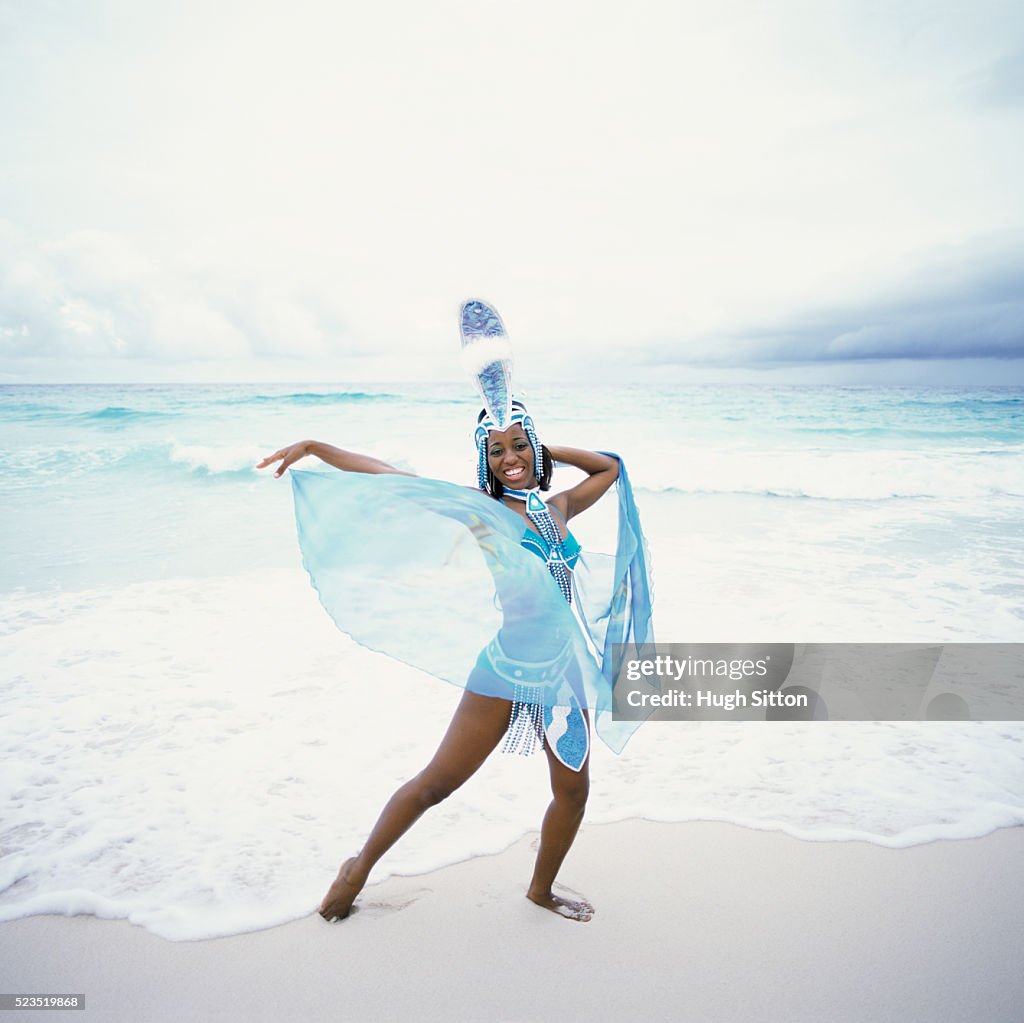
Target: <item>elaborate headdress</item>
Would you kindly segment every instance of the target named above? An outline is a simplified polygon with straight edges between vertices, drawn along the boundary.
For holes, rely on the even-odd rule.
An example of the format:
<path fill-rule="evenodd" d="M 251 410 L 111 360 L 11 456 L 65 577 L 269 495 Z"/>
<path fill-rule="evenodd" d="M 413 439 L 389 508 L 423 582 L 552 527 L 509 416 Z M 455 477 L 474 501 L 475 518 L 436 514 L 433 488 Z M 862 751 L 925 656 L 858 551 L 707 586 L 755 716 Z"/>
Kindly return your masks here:
<path fill-rule="evenodd" d="M 470 300 L 462 304 L 460 323 L 464 362 L 485 405 L 479 415 L 474 435 L 477 452 L 477 480 L 479 489 L 488 493 L 488 431 L 493 430 L 503 431 L 517 423 L 521 425 L 533 449 L 535 477 L 539 481 L 543 475 L 543 448 L 538 438 L 533 420 L 523 403 L 513 397 L 511 384 L 512 364 L 511 348 L 500 316 L 490 305 L 479 300 Z M 548 547 L 547 566 L 568 603 L 572 601 L 571 573 L 565 560 L 563 540 L 559 529 L 535 486 L 532 490 L 504 489 L 504 496 L 526 503 L 526 515 Z"/>
<path fill-rule="evenodd" d="M 512 357 L 511 348 L 501 317 L 493 307 L 479 300 L 467 300 L 462 306 L 460 316 L 463 362 L 475 384 L 484 404 L 475 428 L 474 441 L 477 451 L 477 479 L 479 488 L 487 493 L 488 471 L 487 448 L 489 430 L 503 431 L 517 423 L 522 426 L 534 451 L 534 467 L 537 480 L 543 476 L 543 455 L 533 420 L 523 403 L 512 396 Z"/>

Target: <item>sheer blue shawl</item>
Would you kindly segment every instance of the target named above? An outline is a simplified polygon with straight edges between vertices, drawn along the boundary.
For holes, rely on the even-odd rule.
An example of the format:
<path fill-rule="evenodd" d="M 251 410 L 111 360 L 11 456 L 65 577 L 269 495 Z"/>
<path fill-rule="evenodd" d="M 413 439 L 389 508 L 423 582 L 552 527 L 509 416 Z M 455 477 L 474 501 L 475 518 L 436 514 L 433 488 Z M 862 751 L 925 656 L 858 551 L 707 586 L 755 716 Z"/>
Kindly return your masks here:
<path fill-rule="evenodd" d="M 637 645 L 653 643 L 648 554 L 626 469 L 619 460 L 617 546 L 613 555 L 584 552 L 574 574 L 577 616 L 565 600 L 541 559 L 521 546 L 525 528 L 521 516 L 477 490 L 437 480 L 393 474 L 291 471 L 299 541 L 304 565 L 324 607 L 339 628 L 361 644 L 449 682 L 489 696 L 512 699 L 512 684 L 548 679 L 543 698 L 546 706 L 559 706 L 560 683 L 567 679 L 582 704 L 591 710 L 597 733 L 615 753 L 621 750 L 639 722 L 612 720 L 613 687 L 624 656 Z M 498 639 L 503 671 L 481 653 Z"/>

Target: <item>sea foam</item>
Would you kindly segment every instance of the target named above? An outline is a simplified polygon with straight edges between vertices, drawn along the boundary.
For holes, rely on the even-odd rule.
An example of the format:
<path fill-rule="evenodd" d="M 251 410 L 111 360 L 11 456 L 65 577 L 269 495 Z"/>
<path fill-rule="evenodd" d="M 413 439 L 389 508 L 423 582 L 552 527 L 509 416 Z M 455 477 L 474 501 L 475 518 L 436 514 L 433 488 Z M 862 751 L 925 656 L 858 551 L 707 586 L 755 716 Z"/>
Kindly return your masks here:
<path fill-rule="evenodd" d="M 196 939 L 273 925 L 312 912 L 342 858 L 358 848 L 390 792 L 424 766 L 445 729 L 461 691 L 354 645 L 328 622 L 303 576 L 286 571 L 231 578 L 152 582 L 46 601 L 32 596 L 17 629 L 0 640 L 5 685 L 0 696 L 4 771 L 0 794 L 5 811 L 0 833 L 0 920 L 42 912 L 85 913 L 129 919 L 169 939 Z M 588 820 L 598 823 L 639 816 L 664 821 L 719 820 L 815 840 L 860 839 L 895 848 L 942 838 L 964 838 L 1024 822 L 1024 725 L 1003 723 L 703 723 L 645 724 L 618 759 L 597 744 Z M 376 876 L 423 872 L 470 856 L 499 851 L 538 825 L 548 796 L 544 759 L 494 756 L 460 792 L 430 813 L 382 862 Z"/>

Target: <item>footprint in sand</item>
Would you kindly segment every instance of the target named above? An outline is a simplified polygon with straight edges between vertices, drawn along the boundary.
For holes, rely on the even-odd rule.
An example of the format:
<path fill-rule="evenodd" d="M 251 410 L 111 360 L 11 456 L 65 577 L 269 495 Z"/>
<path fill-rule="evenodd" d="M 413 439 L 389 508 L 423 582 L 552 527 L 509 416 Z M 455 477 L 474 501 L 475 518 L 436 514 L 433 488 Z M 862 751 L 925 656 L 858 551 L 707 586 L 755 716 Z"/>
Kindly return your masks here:
<path fill-rule="evenodd" d="M 404 892 L 385 899 L 358 902 L 353 906 L 352 913 L 360 909 L 365 912 L 382 913 L 390 913 L 404 910 L 424 896 L 434 893 L 432 889 L 425 888 L 409 892 Z"/>

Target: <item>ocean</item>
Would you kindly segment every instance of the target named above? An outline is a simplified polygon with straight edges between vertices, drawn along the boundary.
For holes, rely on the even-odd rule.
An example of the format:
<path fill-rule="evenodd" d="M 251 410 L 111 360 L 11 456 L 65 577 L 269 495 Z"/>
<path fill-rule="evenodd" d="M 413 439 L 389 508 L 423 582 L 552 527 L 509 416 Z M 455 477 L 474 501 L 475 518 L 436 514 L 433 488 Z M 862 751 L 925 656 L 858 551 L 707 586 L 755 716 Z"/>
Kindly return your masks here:
<path fill-rule="evenodd" d="M 199 939 L 271 926 L 312 912 L 343 858 L 356 851 L 390 792 L 426 764 L 462 691 L 358 646 L 328 621 L 300 564 L 288 481 L 252 468 L 261 457 L 296 439 L 315 437 L 428 476 L 472 484 L 475 402 L 467 385 L 0 385 L 0 482 L 4 522 L 0 574 L 0 921 L 38 913 L 86 913 L 129 920 L 169 939 Z M 661 642 L 1024 642 L 1024 390 L 1011 388 L 582 387 L 527 394 L 543 441 L 620 453 L 628 466 L 652 556 L 656 635 Z M 1024 724 L 1013 722 L 651 722 L 641 727 L 619 758 L 596 744 L 587 822 L 718 820 L 817 841 L 860 840 L 897 847 L 946 838 L 965 838 L 1024 823 Z M 549 798 L 544 759 L 494 755 L 464 788 L 425 817 L 384 859 L 371 879 L 422 871 L 506 847 L 539 824 Z M 611 522 L 607 500 L 572 523 L 585 549 L 606 548 Z"/>

